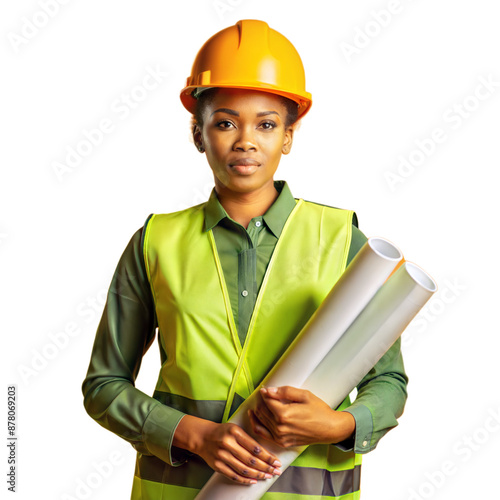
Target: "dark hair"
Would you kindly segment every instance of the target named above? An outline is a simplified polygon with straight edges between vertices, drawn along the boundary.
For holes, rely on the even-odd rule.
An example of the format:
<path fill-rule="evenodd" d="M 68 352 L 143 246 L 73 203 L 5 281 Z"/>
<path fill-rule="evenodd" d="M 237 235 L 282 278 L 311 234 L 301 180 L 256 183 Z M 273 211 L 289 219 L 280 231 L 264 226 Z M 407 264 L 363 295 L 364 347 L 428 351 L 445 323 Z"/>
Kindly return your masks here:
<path fill-rule="evenodd" d="M 203 126 L 203 111 L 204 107 L 213 101 L 216 92 L 219 88 L 211 88 L 202 92 L 198 97 L 194 114 L 192 120 L 192 125 L 197 125 L 201 127 Z M 297 121 L 298 115 L 298 105 L 295 101 L 277 94 L 280 98 L 282 103 L 286 109 L 287 114 L 285 120 L 285 127 L 289 127 Z"/>

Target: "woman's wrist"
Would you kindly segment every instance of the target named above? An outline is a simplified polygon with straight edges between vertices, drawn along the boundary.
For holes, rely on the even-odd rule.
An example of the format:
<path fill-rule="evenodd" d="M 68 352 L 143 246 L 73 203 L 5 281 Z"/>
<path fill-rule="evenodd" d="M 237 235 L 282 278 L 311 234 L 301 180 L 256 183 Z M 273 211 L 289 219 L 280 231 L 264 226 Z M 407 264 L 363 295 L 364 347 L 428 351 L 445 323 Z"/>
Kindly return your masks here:
<path fill-rule="evenodd" d="M 323 443 L 336 444 L 352 437 L 355 431 L 356 425 L 355 419 L 349 412 L 332 410 L 333 414 L 331 423 L 328 428 L 328 434 L 325 439 L 322 440 Z"/>
<path fill-rule="evenodd" d="M 339 422 L 337 437 L 335 443 L 343 441 L 353 436 L 356 428 L 356 422 L 354 416 L 350 413 L 346 411 L 337 411 L 338 416 L 340 417 Z"/>
<path fill-rule="evenodd" d="M 175 431 L 172 442 L 173 446 L 184 449 L 192 453 L 197 454 L 197 450 L 199 450 L 202 445 L 203 438 L 201 436 L 207 425 L 216 425 L 213 422 L 189 415 L 185 415 L 180 421 Z"/>

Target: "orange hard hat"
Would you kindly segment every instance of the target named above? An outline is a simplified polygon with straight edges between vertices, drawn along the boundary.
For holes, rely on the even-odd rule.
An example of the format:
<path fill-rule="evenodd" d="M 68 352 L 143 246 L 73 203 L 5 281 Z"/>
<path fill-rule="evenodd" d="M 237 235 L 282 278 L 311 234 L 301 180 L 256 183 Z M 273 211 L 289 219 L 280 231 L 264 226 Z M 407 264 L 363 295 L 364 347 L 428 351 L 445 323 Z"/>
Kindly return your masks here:
<path fill-rule="evenodd" d="M 286 97 L 296 102 L 299 106 L 298 117 L 304 116 L 312 104 L 311 94 L 305 90 L 305 72 L 300 56 L 290 41 L 280 33 L 270 28 L 267 23 L 259 20 L 240 20 L 235 25 L 224 29 L 214 35 L 205 43 L 196 56 L 191 73 L 180 95 L 184 107 L 194 115 L 197 98 L 192 94 L 197 89 L 215 87 L 240 88 L 265 91 Z"/>

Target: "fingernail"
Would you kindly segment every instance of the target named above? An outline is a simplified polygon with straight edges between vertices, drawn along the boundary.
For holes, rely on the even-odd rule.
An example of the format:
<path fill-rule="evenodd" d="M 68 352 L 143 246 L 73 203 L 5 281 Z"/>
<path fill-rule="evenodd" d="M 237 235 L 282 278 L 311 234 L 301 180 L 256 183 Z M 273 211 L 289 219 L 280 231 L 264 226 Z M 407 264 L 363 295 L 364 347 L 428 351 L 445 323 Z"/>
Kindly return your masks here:
<path fill-rule="evenodd" d="M 277 392 L 277 388 L 275 387 L 274 387 L 267 388 L 268 391 L 272 393 L 276 393 Z"/>
<path fill-rule="evenodd" d="M 277 469 L 276 468 L 273 472 L 274 475 L 278 475 L 279 477 L 281 475 L 281 471 Z"/>
<path fill-rule="evenodd" d="M 274 461 L 272 465 L 275 467 L 280 467 L 283 465 L 277 460 L 275 461 Z"/>
<path fill-rule="evenodd" d="M 267 389 L 264 387 L 262 388 L 261 388 L 260 392 L 265 394 L 267 393 Z"/>
<path fill-rule="evenodd" d="M 271 479 L 273 476 L 271 474 L 265 473 L 265 478 L 267 479 Z"/>
<path fill-rule="evenodd" d="M 250 484 L 255 484 L 258 482 L 256 480 L 252 480 L 251 479 Z"/>

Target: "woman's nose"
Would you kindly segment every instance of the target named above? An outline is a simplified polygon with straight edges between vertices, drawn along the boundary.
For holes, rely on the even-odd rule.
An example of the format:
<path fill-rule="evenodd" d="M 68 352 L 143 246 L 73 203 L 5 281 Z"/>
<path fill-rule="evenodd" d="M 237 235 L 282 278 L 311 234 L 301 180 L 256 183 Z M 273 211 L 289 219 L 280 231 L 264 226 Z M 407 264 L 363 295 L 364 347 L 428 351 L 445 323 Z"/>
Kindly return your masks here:
<path fill-rule="evenodd" d="M 239 133 L 233 146 L 233 150 L 247 151 L 252 150 L 257 151 L 257 144 L 252 130 L 247 127 L 239 129 Z"/>

